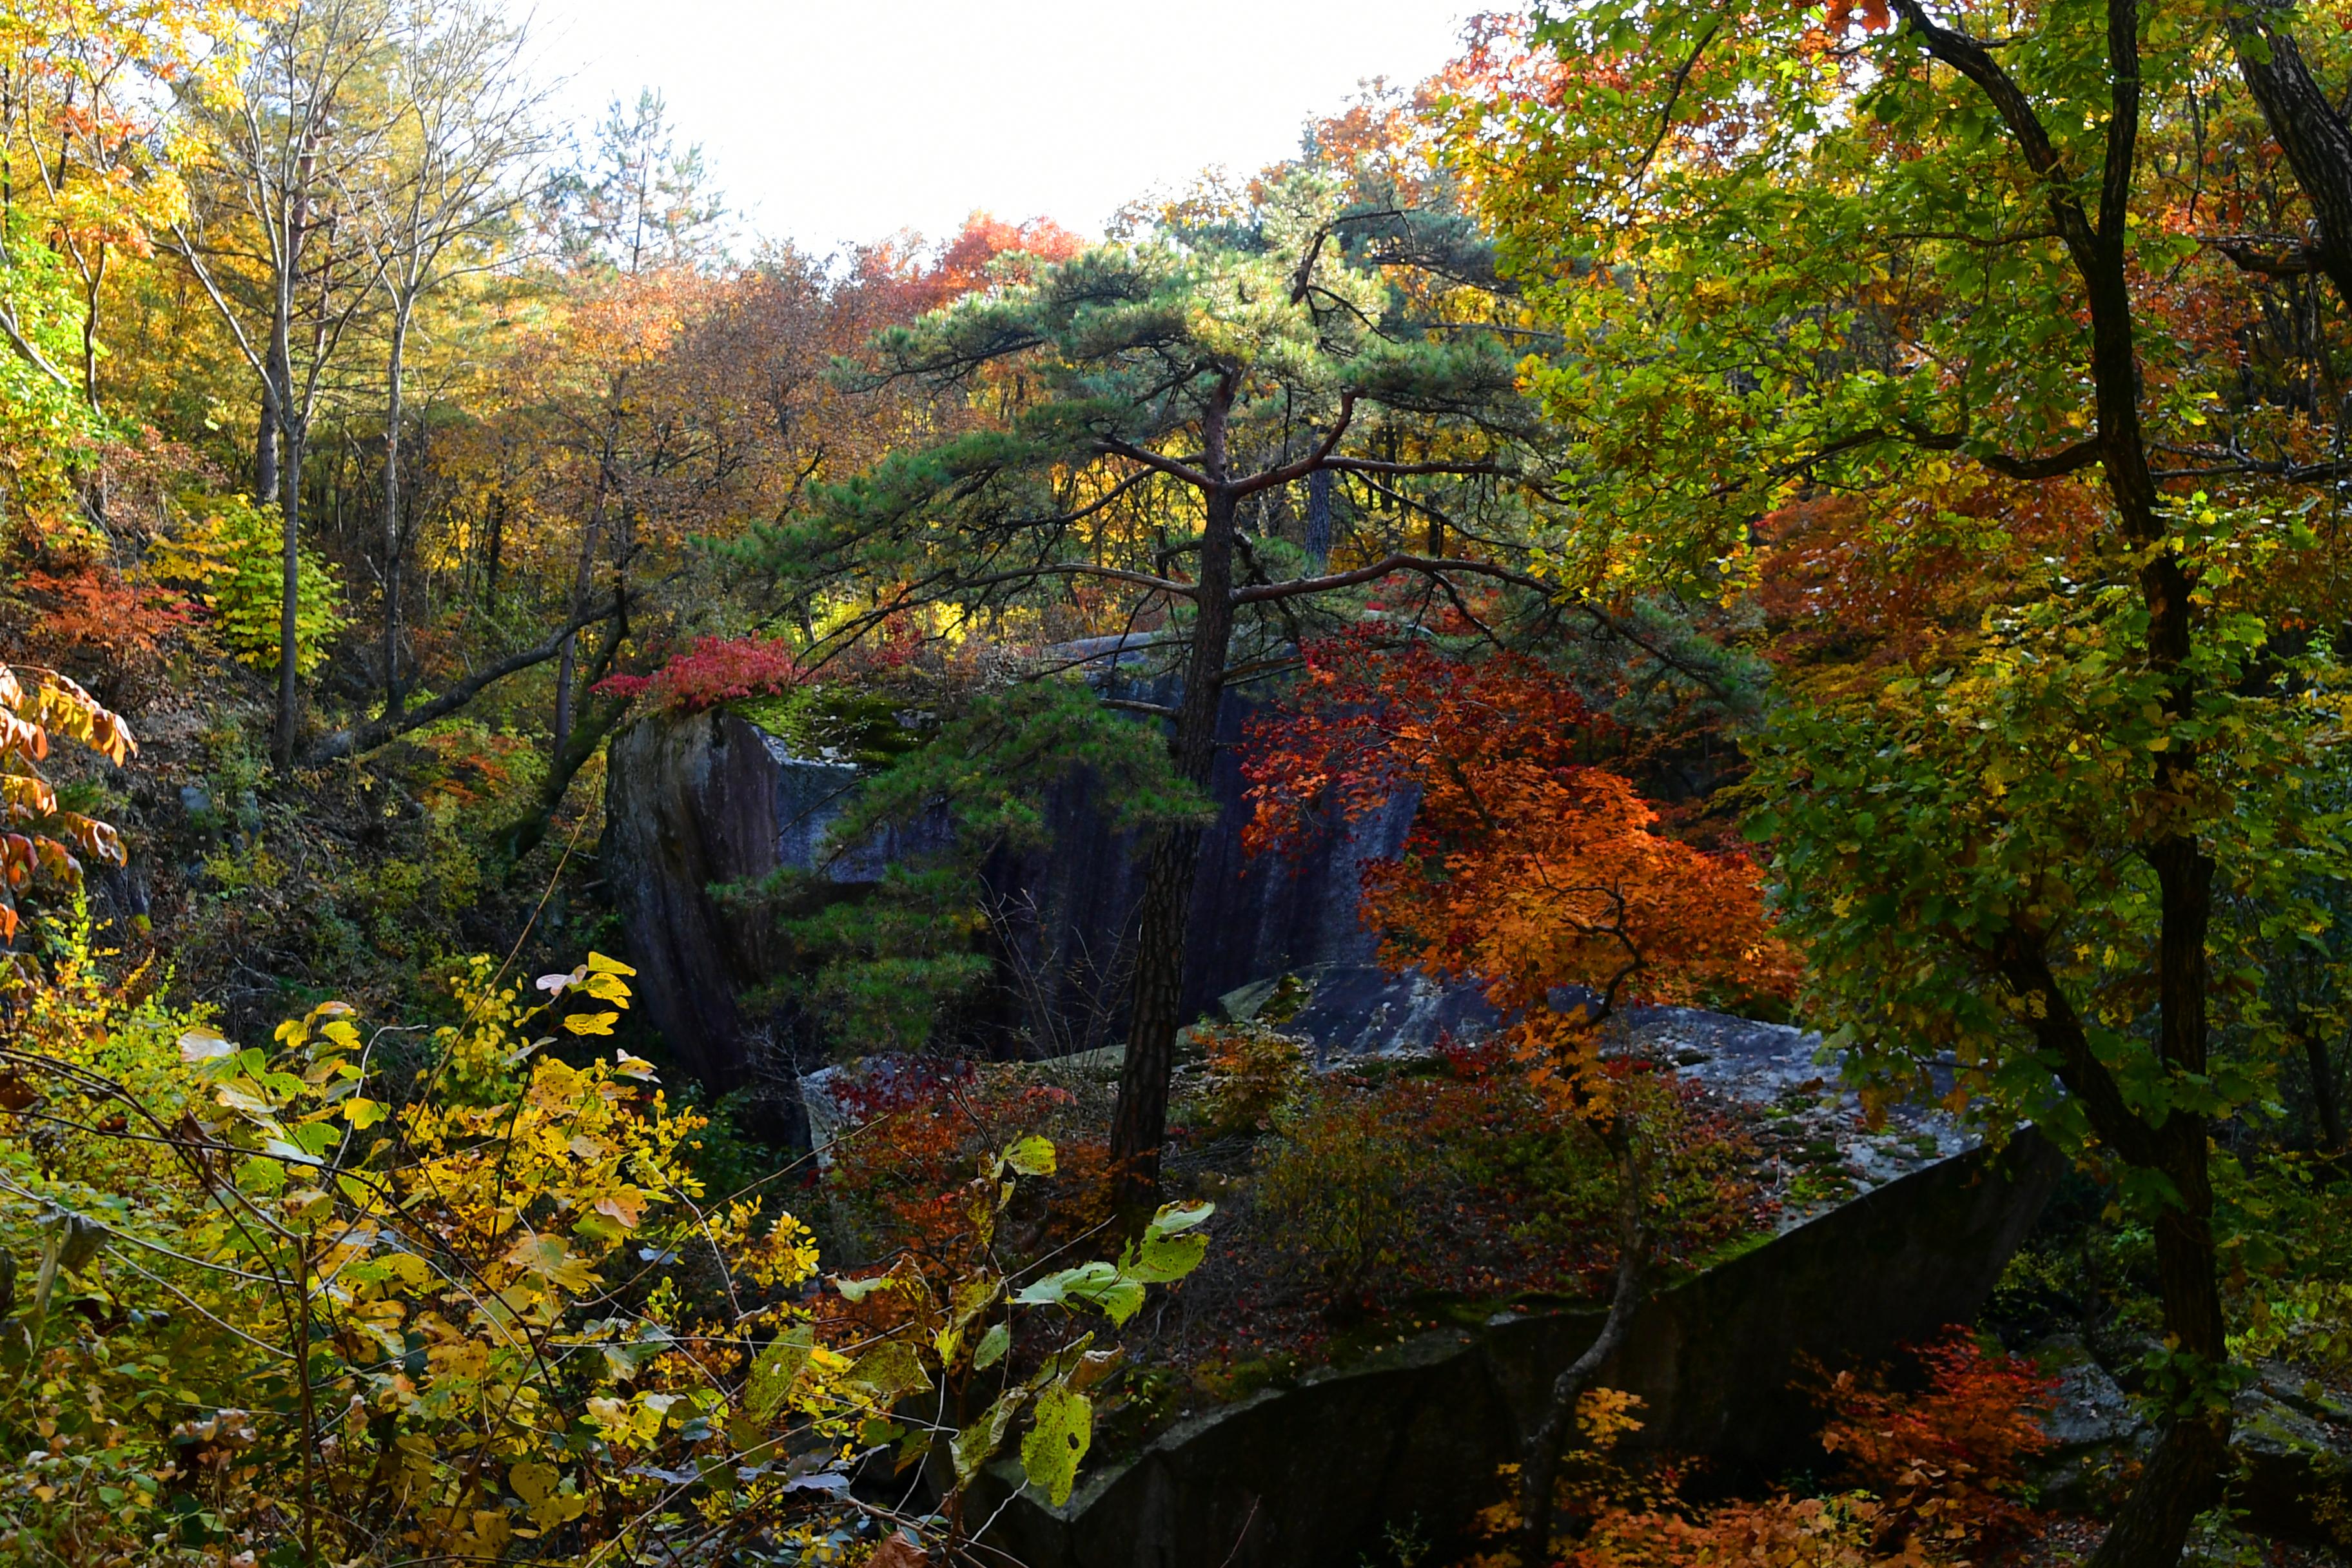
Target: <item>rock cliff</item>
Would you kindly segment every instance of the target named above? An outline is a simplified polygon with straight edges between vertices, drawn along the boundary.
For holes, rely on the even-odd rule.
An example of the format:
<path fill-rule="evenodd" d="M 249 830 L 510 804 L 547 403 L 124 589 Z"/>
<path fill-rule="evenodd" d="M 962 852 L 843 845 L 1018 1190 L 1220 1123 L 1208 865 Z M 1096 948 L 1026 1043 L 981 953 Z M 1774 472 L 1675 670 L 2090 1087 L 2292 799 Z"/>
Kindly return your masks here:
<path fill-rule="evenodd" d="M 649 716 L 616 737 L 609 758 L 604 858 L 648 1015 L 686 1068 L 719 1089 L 740 1086 L 772 1042 L 781 1069 L 817 1066 L 790 1046 L 790 1020 L 746 1006 L 746 994 L 777 975 L 782 946 L 761 921 L 725 909 L 709 892 L 713 885 L 753 881 L 783 866 L 807 867 L 859 780 L 855 767 L 803 756 L 734 712 Z M 1412 822 L 1411 799 L 1338 834 L 1299 863 L 1250 862 L 1240 842 L 1247 808 L 1234 750 L 1251 705 L 1229 696 L 1219 721 L 1224 741 L 1212 785 L 1220 816 L 1205 837 L 1188 935 L 1183 1009 L 1198 1016 L 1236 987 L 1294 970 L 1318 966 L 1346 981 L 1326 987 L 1331 1016 L 1309 1024 L 1349 1050 L 1384 1047 L 1384 1018 L 1418 1038 L 1464 1015 L 1463 1004 L 1433 998 L 1426 982 L 1391 980 L 1371 969 L 1374 942 L 1355 916 L 1360 871 L 1366 860 L 1394 853 Z M 998 984 L 967 1023 L 982 1038 L 957 1042 L 1005 1054 L 1057 1054 L 1115 1043 L 1121 1028 L 1126 966 L 1142 873 L 1134 836 L 1115 833 L 1087 782 L 1080 778 L 1050 791 L 1045 805 L 1052 838 L 1042 852 L 997 855 L 982 868 L 983 900 L 993 915 Z M 872 881 L 888 858 L 915 845 L 872 845 L 834 868 L 836 881 Z"/>

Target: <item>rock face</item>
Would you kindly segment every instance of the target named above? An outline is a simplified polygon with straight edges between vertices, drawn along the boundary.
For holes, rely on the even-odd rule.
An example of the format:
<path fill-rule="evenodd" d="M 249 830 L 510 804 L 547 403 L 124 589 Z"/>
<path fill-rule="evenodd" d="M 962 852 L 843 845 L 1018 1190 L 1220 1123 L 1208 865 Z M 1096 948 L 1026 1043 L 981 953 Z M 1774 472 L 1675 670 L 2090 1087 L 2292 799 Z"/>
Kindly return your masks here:
<path fill-rule="evenodd" d="M 2261 1362 L 2247 1369 L 2252 1375 L 2233 1398 L 2228 1500 L 2246 1527 L 2263 1535 L 2342 1552 L 2352 1544 L 2352 1397 L 2277 1362 Z M 2108 1346 L 2111 1369 L 2077 1335 L 2056 1335 L 2036 1347 L 2035 1354 L 2058 1380 L 2053 1410 L 2044 1426 L 2053 1443 L 2035 1480 L 2045 1498 L 2065 1506 L 2094 1506 L 2118 1494 L 2136 1462 L 2145 1459 L 2155 1442 L 2156 1431 L 2123 1384 L 2141 1382 L 2135 1354 L 2158 1349 L 2152 1342 Z"/>
<path fill-rule="evenodd" d="M 775 976 L 782 956 L 773 933 L 713 900 L 710 886 L 756 880 L 782 866 L 808 867 L 859 778 L 855 767 L 796 756 L 782 742 L 725 710 L 642 720 L 614 741 L 608 772 L 604 867 L 621 914 L 648 1015 L 688 1068 L 718 1089 L 739 1086 L 782 1020 L 746 1010 L 744 994 Z M 980 1015 L 1005 1048 L 1049 1055 L 1097 1047 L 1118 1039 L 1141 868 L 1133 836 L 1114 833 L 1089 784 L 1082 779 L 1054 790 L 1046 802 L 1051 847 L 1035 854 L 997 856 L 983 868 L 984 900 L 995 917 L 1001 993 Z M 1390 989 L 1409 1003 L 1413 982 L 1391 982 L 1371 967 L 1374 941 L 1355 918 L 1360 873 L 1366 860 L 1394 853 L 1412 821 L 1410 799 L 1328 839 L 1297 865 L 1247 861 L 1240 839 L 1247 810 L 1235 752 L 1250 704 L 1229 696 L 1219 720 L 1223 741 L 1212 786 L 1221 815 L 1205 837 L 1188 933 L 1183 1007 L 1188 1015 L 1208 1011 L 1219 996 L 1255 980 L 1317 964 L 1351 971 L 1370 998 L 1355 1017 L 1378 1009 Z M 834 879 L 850 885 L 875 879 L 890 856 L 927 846 L 919 825 L 914 839 L 866 847 L 832 868 Z"/>
<path fill-rule="evenodd" d="M 1592 1341 L 1600 1312 L 1499 1315 L 1482 1328 L 1432 1331 L 1354 1366 L 1314 1373 L 1180 1425 L 1127 1460 L 1091 1472 L 1062 1510 L 1024 1493 L 1006 1505 L 992 1542 L 1034 1568 L 1345 1568 L 1379 1556 L 1387 1530 L 1412 1530 L 1444 1551 L 1462 1547 L 1472 1511 L 1501 1496 L 1496 1467 L 1515 1461 L 1553 1377 Z M 2030 1132 L 1999 1151 L 1980 1148 L 1925 1163 L 1664 1293 L 1644 1306 L 1625 1349 L 1601 1378 L 1645 1400 L 1641 1442 L 1775 1474 L 1804 1458 L 1813 1424 L 1805 1402 L 1788 1394 L 1808 1357 L 1832 1365 L 1876 1357 L 1974 1315 L 2054 1184 L 2062 1162 Z"/>

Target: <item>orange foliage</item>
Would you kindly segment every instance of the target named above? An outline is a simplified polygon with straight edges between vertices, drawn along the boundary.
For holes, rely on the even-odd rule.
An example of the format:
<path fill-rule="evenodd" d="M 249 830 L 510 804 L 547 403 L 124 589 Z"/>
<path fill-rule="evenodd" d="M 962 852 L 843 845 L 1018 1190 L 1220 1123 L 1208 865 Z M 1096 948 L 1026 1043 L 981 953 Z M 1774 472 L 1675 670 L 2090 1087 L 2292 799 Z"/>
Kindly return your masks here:
<path fill-rule="evenodd" d="M 1889 1391 L 1883 1379 L 1843 1373 L 1830 1382 L 1822 1396 L 1834 1414 L 1821 1438 L 1825 1448 L 1843 1458 L 1857 1483 L 1899 1505 L 1895 1522 L 1931 1539 L 1952 1542 L 1994 1543 L 2019 1534 L 2030 1517 L 2017 1499 L 2024 1489 L 2026 1463 L 2050 1447 L 2036 1413 L 2047 1409 L 2052 1383 L 2016 1357 L 1987 1353 L 1966 1330 L 1954 1327 L 1938 1342 L 1914 1350 L 1928 1379 L 1926 1390 L 1914 1394 Z"/>
<path fill-rule="evenodd" d="M 1693 1519 L 1667 1511 L 1609 1512 L 1562 1560 L 1562 1568 L 1929 1568 L 1939 1561 L 1909 1540 L 1889 1551 L 1876 1541 L 1891 1510 L 1885 1504 L 1866 1497 L 1803 1498 L 1781 1496 L 1758 1502 L 1733 1502 Z"/>
<path fill-rule="evenodd" d="M 1927 1381 L 1917 1392 L 1891 1392 L 1883 1376 L 1845 1373 L 1823 1382 L 1817 1393 L 1832 1413 L 1821 1442 L 1844 1464 L 1841 1492 L 1820 1496 L 1776 1495 L 1699 1507 L 1681 1497 L 1682 1474 L 1672 1463 L 1634 1468 L 1617 1457 L 1618 1444 L 1640 1426 L 1638 1399 L 1607 1388 L 1590 1392 L 1579 1410 L 1586 1448 L 1562 1479 L 1562 1501 L 1574 1523 L 1573 1539 L 1555 1560 L 1562 1568 L 1957 1568 L 2023 1535 L 2035 1521 L 2021 1502 L 2025 1463 L 2049 1446 L 2036 1415 L 2046 1404 L 2049 1384 L 2023 1360 L 1982 1351 L 1966 1330 L 1955 1326 L 1931 1345 L 1914 1349 Z M 1489 1531 L 1502 1533 L 1516 1526 L 1515 1511 L 1507 1504 L 1485 1515 Z"/>
<path fill-rule="evenodd" d="M 2097 499 L 2085 488 L 2070 485 L 2023 485 L 1979 475 L 1960 475 L 1930 490 L 1871 497 L 1832 494 L 1794 501 L 1760 520 L 1756 597 L 1771 634 L 1765 651 L 1783 670 L 1824 673 L 1832 679 L 1875 683 L 1891 668 L 1919 666 L 1977 635 L 1985 608 L 2021 593 L 2021 584 L 2052 560 L 2079 561 L 2092 546 L 2099 518 Z"/>
<path fill-rule="evenodd" d="M 943 249 L 928 277 L 942 292 L 941 303 L 963 293 L 984 288 L 992 281 L 988 269 L 1000 257 L 1026 254 L 1053 263 L 1068 260 L 1084 248 L 1085 240 L 1048 218 L 1037 217 L 1020 224 L 1010 223 L 982 210 L 969 216 L 960 235 Z"/>
<path fill-rule="evenodd" d="M 38 641 L 62 662 L 95 667 L 95 684 L 110 693 L 126 679 L 151 671 L 158 662 L 166 638 L 194 621 L 186 597 L 153 584 L 130 581 L 105 564 L 83 564 L 54 572 L 37 569 L 26 572 L 19 584 L 43 614 L 35 630 Z"/>
<path fill-rule="evenodd" d="M 1604 727 L 1564 681 L 1528 658 L 1506 655 L 1469 662 L 1418 647 L 1384 654 L 1360 636 L 1309 647 L 1306 691 L 1253 732 L 1244 767 L 1255 809 L 1245 839 L 1253 850 L 1294 847 L 1321 826 L 1328 809 L 1352 822 L 1406 791 L 1419 795 L 1419 812 L 1401 856 L 1366 868 L 1362 915 L 1384 931 L 1383 959 L 1391 965 L 1484 980 L 1496 1005 L 1522 1016 L 1514 1029 L 1520 1044 L 1539 1056 L 1574 1055 L 1587 1018 L 1631 1001 L 1683 1002 L 1714 988 L 1784 993 L 1794 982 L 1794 958 L 1770 933 L 1759 872 L 1741 849 L 1708 852 L 1661 833 L 1658 812 L 1622 777 L 1582 761 Z M 1546 1005 L 1559 987 L 1587 987 L 1598 1005 L 1555 1014 Z"/>

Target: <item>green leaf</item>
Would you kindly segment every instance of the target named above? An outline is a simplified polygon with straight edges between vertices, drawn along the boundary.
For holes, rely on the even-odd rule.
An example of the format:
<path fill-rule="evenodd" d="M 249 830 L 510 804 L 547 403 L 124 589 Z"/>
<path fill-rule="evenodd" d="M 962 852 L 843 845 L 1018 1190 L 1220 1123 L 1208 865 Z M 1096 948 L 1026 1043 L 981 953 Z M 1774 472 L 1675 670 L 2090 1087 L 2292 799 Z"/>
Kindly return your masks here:
<path fill-rule="evenodd" d="M 1014 1300 L 1024 1305 L 1070 1305 L 1075 1302 L 1093 1306 L 1111 1318 L 1114 1323 L 1124 1323 L 1143 1303 L 1145 1292 L 1142 1283 L 1125 1277 L 1115 1265 L 1098 1260 L 1052 1274 L 1031 1283 Z"/>
<path fill-rule="evenodd" d="M 983 1337 L 976 1352 L 972 1364 L 975 1371 L 984 1370 L 1002 1359 L 1010 1348 L 1012 1337 L 1009 1324 L 1001 1322 L 991 1327 Z"/>
<path fill-rule="evenodd" d="M 950 1454 L 958 1485 L 968 1484 L 1000 1449 L 1006 1431 L 1029 1396 L 1031 1391 L 1026 1386 L 1009 1390 L 994 1401 L 980 1420 L 960 1430 L 950 1441 Z"/>
<path fill-rule="evenodd" d="M 813 1330 L 804 1323 L 770 1343 L 755 1361 L 746 1384 L 743 1400 L 744 1408 L 757 1419 L 767 1420 L 784 1400 L 812 1355 L 814 1344 Z"/>
<path fill-rule="evenodd" d="M 865 1391 L 869 1404 L 885 1409 L 908 1394 L 928 1390 L 932 1386 L 913 1348 L 902 1342 L 889 1342 L 874 1349 L 859 1359 L 851 1369 L 846 1381 Z"/>
<path fill-rule="evenodd" d="M 1044 1137 L 1033 1134 L 1020 1139 L 1003 1152 L 1004 1163 L 1024 1176 L 1050 1176 L 1055 1173 L 1055 1146 Z"/>
<path fill-rule="evenodd" d="M 1204 1258 L 1208 1243 L 1206 1235 L 1190 1233 L 1214 1213 L 1213 1203 L 1164 1205 L 1149 1224 L 1139 1246 L 1122 1258 L 1121 1274 L 1144 1284 L 1171 1282 L 1190 1274 Z"/>
<path fill-rule="evenodd" d="M 860 1302 L 871 1295 L 894 1282 L 895 1275 L 884 1274 L 854 1279 L 835 1278 L 833 1282 L 836 1289 L 845 1300 L 854 1303 Z"/>
<path fill-rule="evenodd" d="M 1034 1426 L 1021 1444 L 1022 1467 L 1029 1482 L 1045 1491 L 1055 1508 L 1066 1504 L 1075 1485 L 1076 1468 L 1090 1445 L 1092 1407 L 1087 1396 L 1062 1388 L 1052 1388 L 1040 1394 L 1036 1402 Z"/>

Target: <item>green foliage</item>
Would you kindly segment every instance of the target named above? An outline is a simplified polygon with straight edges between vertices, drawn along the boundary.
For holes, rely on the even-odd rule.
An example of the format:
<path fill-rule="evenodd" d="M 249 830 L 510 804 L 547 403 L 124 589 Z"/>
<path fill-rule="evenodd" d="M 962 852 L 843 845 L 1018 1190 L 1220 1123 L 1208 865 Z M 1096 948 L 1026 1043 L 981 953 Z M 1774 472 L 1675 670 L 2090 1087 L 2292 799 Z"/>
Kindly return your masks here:
<path fill-rule="evenodd" d="M 35 213 L 13 202 L 0 216 L 0 309 L 31 353 L 0 344 L 0 458 L 5 458 L 11 504 L 6 521 L 16 530 L 30 518 L 35 536 L 89 538 L 93 531 L 70 498 L 70 468 L 109 429 L 65 374 L 80 361 L 79 331 L 83 313 L 73 279 L 61 258 L 49 247 L 47 226 Z M 17 531 L 15 542 L 22 549 L 26 537 Z M 40 355 L 46 365 L 31 363 L 31 354 Z"/>
<path fill-rule="evenodd" d="M 2352 1219 L 2343 1200 L 2341 1166 L 2336 1157 L 2280 1152 L 2221 1167 L 2218 1196 L 2230 1223 L 2229 1272 L 2232 1354 L 2285 1361 L 2322 1376 L 2338 1380 L 2352 1375 Z"/>
<path fill-rule="evenodd" d="M 1784 926 L 1812 954 L 1812 1016 L 1838 1028 L 1880 1094 L 1923 1086 L 1937 1051 L 1958 1053 L 1958 1098 L 2075 1140 L 2087 1135 L 2078 1104 L 2060 1092 L 2049 1057 L 2024 1043 L 2008 957 L 2020 927 L 2034 931 L 2129 1107 L 2153 1126 L 2176 1106 L 2222 1118 L 2263 1094 L 2278 1036 L 2258 991 L 2222 1014 L 2240 1042 L 2199 1076 L 2166 1072 L 2144 1047 L 2150 948 L 2159 912 L 2155 871 L 2128 847 L 2165 820 L 2194 821 L 2229 898 L 2212 935 L 2214 973 L 2253 979 L 2262 952 L 2329 940 L 2333 915 L 2314 895 L 2348 869 L 2329 710 L 2313 699 L 2342 679 L 2326 649 L 2275 645 L 2254 616 L 2231 613 L 2226 597 L 2242 565 L 2289 545 L 2292 525 L 2202 507 L 2183 523 L 2201 528 L 2199 601 L 2215 634 L 2199 646 L 2194 710 L 2176 718 L 2161 705 L 2167 679 L 2138 658 L 2147 616 L 2127 580 L 2053 584 L 2050 597 L 1989 616 L 1972 652 L 1923 678 L 1901 677 L 1858 694 L 1798 695 L 1776 710 L 1757 749 L 1756 795 L 1773 804 L 1750 815 L 1748 832 L 1773 842 Z M 2170 748 L 2195 748 L 2204 762 L 2197 798 L 2163 800 L 2147 788 L 2148 759 Z"/>
<path fill-rule="evenodd" d="M 881 769 L 921 744 L 938 725 L 929 713 L 909 713 L 911 697 L 895 687 L 861 680 L 814 680 L 781 693 L 730 702 L 730 709 L 786 742 L 796 755 Z"/>
<path fill-rule="evenodd" d="M 838 1056 L 919 1052 L 927 1047 L 945 1010 L 987 978 L 990 960 L 975 949 L 985 921 L 974 905 L 971 879 L 959 867 L 894 864 L 858 896 L 824 900 L 813 912 L 784 916 L 779 925 L 797 957 L 779 990 L 822 1019 L 827 1042 Z M 820 875 L 772 878 L 768 889 L 791 904 L 815 902 L 833 891 Z"/>
<path fill-rule="evenodd" d="M 268 1048 L 238 1047 L 205 1021 L 125 994 L 103 975 L 83 924 L 63 932 L 47 984 L 18 994 L 0 1071 L 0 1368 L 22 1395 L 0 1409 L 0 1549 L 33 1559 L 129 1564 L 253 1559 L 372 1561 L 438 1552 L 501 1561 L 517 1543 L 550 1565 L 650 1556 L 719 1563 L 749 1545 L 811 1550 L 845 1528 L 844 1467 L 873 1442 L 953 1443 L 961 1484 L 1032 1414 L 1022 1458 L 1039 1488 L 1066 1499 L 1092 1436 L 1091 1386 L 1113 1363 L 1083 1332 L 1009 1371 L 1014 1319 L 1130 1313 L 1144 1289 L 1198 1266 L 1207 1206 L 1165 1210 L 1098 1292 L 1066 1270 L 1019 1290 L 993 1259 L 994 1226 L 1022 1184 L 1058 1168 L 1054 1145 L 1033 1134 L 984 1159 L 965 1208 L 971 1247 L 937 1277 L 907 1260 L 879 1279 L 845 1280 L 829 1305 L 807 1289 L 817 1258 L 806 1229 L 751 1199 L 707 1194 L 684 1160 L 700 1121 L 667 1105 L 648 1064 L 622 1051 L 573 1067 L 558 1041 L 590 1047 L 630 1005 L 629 967 L 598 954 L 526 990 L 478 959 L 457 981 L 461 1019 L 439 1028 L 413 1075 L 339 1002 L 286 1022 Z M 978 1427 L 900 1426 L 910 1395 L 992 1374 L 1003 1387 Z M 897 1303 L 879 1332 L 841 1316 Z"/>
<path fill-rule="evenodd" d="M 1580 1295 L 1604 1281 L 1613 1263 L 1622 1168 L 1587 1119 L 1547 1091 L 1537 1076 L 1493 1047 L 1454 1049 L 1433 1068 L 1317 1074 L 1283 1100 L 1255 1149 L 1249 1228 L 1235 1244 L 1264 1247 L 1252 1265 L 1305 1284 L 1334 1308 L 1398 1303 L 1422 1292 L 1486 1298 L 1530 1292 Z M 1612 1087 L 1638 1126 L 1651 1225 L 1661 1260 L 1675 1267 L 1700 1266 L 1756 1234 L 1760 1215 L 1754 1176 L 1756 1148 L 1747 1128 L 1665 1079 L 1633 1074 Z"/>
<path fill-rule="evenodd" d="M 1335 461 L 1423 459 L 1428 466 L 1385 478 L 1387 490 L 1444 508 L 1507 551 L 1526 529 L 1525 476 L 1549 471 L 1531 448 L 1541 424 L 1520 392 L 1515 341 L 1487 328 L 1496 308 L 1403 247 L 1384 250 L 1362 237 L 1384 215 L 1355 208 L 1337 181 L 1295 171 L 1262 185 L 1231 225 L 1172 228 L 1152 241 L 1097 247 L 876 335 L 863 363 L 839 366 L 845 385 L 919 387 L 959 411 L 934 439 L 887 452 L 861 474 L 811 488 L 812 505 L 755 531 L 736 553 L 775 577 L 823 630 L 854 637 L 874 629 L 877 602 L 1022 642 L 1139 628 L 1139 613 L 1189 621 L 1199 610 L 1190 595 L 1154 589 L 1207 526 L 1197 464 L 1205 460 L 1234 478 Z M 1363 487 L 1339 485 L 1329 512 L 1339 545 L 1378 553 L 1406 547 L 1418 517 Z M 1312 574 L 1296 497 L 1270 489 L 1247 569 L 1290 578 Z M 1243 609 L 1247 635 L 1290 636 L 1304 601 Z M 1202 459 L 1204 422 L 1216 424 L 1216 456 Z"/>
<path fill-rule="evenodd" d="M 849 808 L 828 832 L 834 852 L 849 852 L 886 825 L 913 825 L 936 813 L 951 825 L 960 854 L 975 860 L 1001 847 L 1037 848 L 1048 842 L 1051 829 L 1044 813 L 1049 790 L 1082 777 L 1097 790 L 1115 830 L 1130 831 L 1168 823 L 1206 824 L 1215 810 L 1200 791 L 1176 775 L 1159 730 L 1109 710 L 1082 680 L 1062 677 L 1025 682 L 980 693 L 920 747 L 906 753 L 861 787 Z"/>
<path fill-rule="evenodd" d="M 1275 1115 L 1276 1141 L 1261 1158 L 1254 1191 L 1275 1246 L 1341 1297 L 1358 1294 L 1376 1277 L 1396 1268 L 1413 1240 L 1414 1198 L 1433 1174 L 1410 1131 L 1383 1114 L 1389 1109 L 1370 1096 L 1324 1096 Z"/>
<path fill-rule="evenodd" d="M 1122 1325 L 1142 1306 L 1148 1286 L 1176 1281 L 1198 1267 L 1208 1242 L 1197 1228 L 1214 1214 L 1213 1204 L 1163 1205 L 1117 1263 L 1097 1260 L 1033 1278 L 1024 1286 L 996 1254 L 999 1233 L 1024 1178 L 1051 1174 L 1058 1162 L 1051 1142 L 1031 1134 L 979 1158 L 977 1174 L 963 1189 L 952 1279 L 942 1279 L 912 1254 L 903 1254 L 887 1273 L 835 1282 L 843 1299 L 867 1309 L 862 1321 L 888 1323 L 902 1331 L 890 1343 L 909 1352 L 887 1373 L 894 1392 L 942 1386 L 948 1409 L 981 1411 L 954 1431 L 898 1428 L 902 1468 L 934 1446 L 943 1447 L 958 1489 L 969 1483 L 996 1455 L 1025 1412 L 1031 1425 L 1018 1449 L 1025 1479 L 1057 1506 L 1066 1502 L 1093 1434 L 1094 1402 L 1086 1393 L 1116 1368 L 1121 1352 L 1094 1348 L 1094 1331 L 1060 1332 L 1094 1315 Z M 1039 1331 L 1054 1336 L 1027 1376 L 1015 1380 L 1012 1353 L 1023 1318 L 1037 1320 Z M 997 1391 L 983 1408 L 980 1402 L 991 1385 Z"/>
<path fill-rule="evenodd" d="M 737 902 L 763 901 L 777 910 L 782 933 L 797 956 L 782 991 L 822 1018 L 829 1043 L 839 1055 L 920 1050 L 947 1008 L 986 978 L 992 966 L 979 946 L 989 920 L 978 903 L 977 868 L 1000 848 L 1035 849 L 1050 839 L 1045 804 L 1055 788 L 1083 778 L 1094 787 L 1118 828 L 1134 829 L 1162 822 L 1205 820 L 1211 810 L 1199 793 L 1175 777 L 1157 731 L 1116 714 L 1076 679 L 1047 679 L 982 692 L 915 746 L 892 752 L 851 740 L 879 726 L 853 701 L 789 707 L 782 719 L 885 758 L 828 828 L 818 868 L 779 871 L 755 889 L 724 889 Z M 832 878 L 835 862 L 870 852 L 878 842 L 902 849 L 872 884 L 847 893 Z"/>
<path fill-rule="evenodd" d="M 283 589 L 281 523 L 241 494 L 191 498 L 185 504 L 195 515 L 158 552 L 158 574 L 193 585 L 215 614 L 226 648 L 239 661 L 259 670 L 275 671 L 279 653 Z M 341 581 L 331 563 L 305 548 L 298 556 L 297 671 L 307 679 L 327 656 L 329 643 L 350 626 Z"/>

